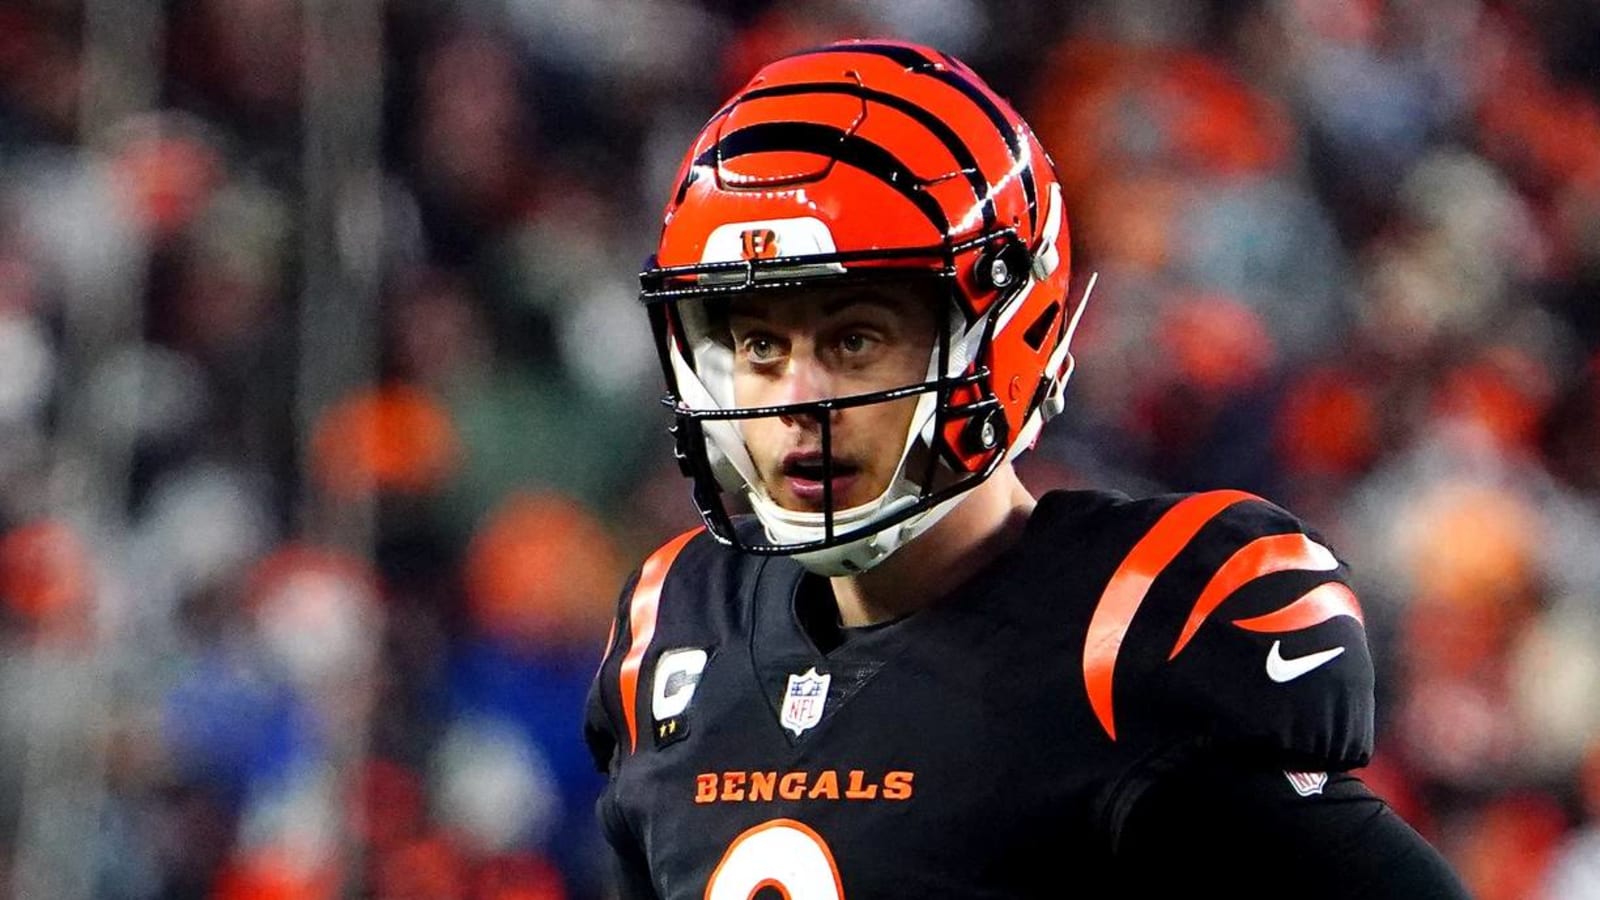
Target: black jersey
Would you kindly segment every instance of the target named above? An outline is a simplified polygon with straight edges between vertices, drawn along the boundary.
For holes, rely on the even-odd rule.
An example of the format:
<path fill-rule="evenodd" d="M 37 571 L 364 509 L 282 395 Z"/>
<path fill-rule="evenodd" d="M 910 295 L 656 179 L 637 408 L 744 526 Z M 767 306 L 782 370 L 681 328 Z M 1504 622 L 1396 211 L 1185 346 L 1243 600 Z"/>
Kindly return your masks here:
<path fill-rule="evenodd" d="M 643 896 L 748 900 L 766 886 L 789 898 L 1098 896 L 1118 866 L 1118 843 L 1136 801 L 1165 776 L 1194 760 L 1255 762 L 1282 773 L 1286 789 L 1315 795 L 1334 773 L 1366 764 L 1372 745 L 1372 671 L 1358 606 L 1334 554 L 1291 515 L 1247 493 L 1221 491 L 1136 501 L 1103 492 L 1055 492 L 1042 497 L 1019 541 L 933 605 L 893 622 L 817 643 L 802 599 L 815 580 L 790 559 L 736 554 L 700 531 L 683 535 L 650 558 L 623 593 L 613 636 L 591 693 L 585 736 L 611 779 L 599 805 L 601 823 Z"/>

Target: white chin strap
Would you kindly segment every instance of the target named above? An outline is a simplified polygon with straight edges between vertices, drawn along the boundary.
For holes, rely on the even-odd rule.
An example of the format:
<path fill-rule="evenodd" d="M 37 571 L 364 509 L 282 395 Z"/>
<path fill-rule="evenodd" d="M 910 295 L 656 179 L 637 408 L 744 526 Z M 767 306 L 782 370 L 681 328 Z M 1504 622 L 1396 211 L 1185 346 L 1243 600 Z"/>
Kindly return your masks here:
<path fill-rule="evenodd" d="M 965 496 L 964 491 L 901 522 L 839 545 L 792 556 L 806 569 L 816 574 L 831 577 L 858 574 L 870 570 L 900 547 L 933 526 Z M 782 508 L 756 490 L 747 494 L 770 539 L 779 544 L 820 540 L 825 536 L 826 517 L 824 513 L 795 511 Z M 891 488 L 869 503 L 833 513 L 834 533 L 840 534 L 892 515 L 916 503 L 920 495 L 914 485 L 908 493 Z"/>

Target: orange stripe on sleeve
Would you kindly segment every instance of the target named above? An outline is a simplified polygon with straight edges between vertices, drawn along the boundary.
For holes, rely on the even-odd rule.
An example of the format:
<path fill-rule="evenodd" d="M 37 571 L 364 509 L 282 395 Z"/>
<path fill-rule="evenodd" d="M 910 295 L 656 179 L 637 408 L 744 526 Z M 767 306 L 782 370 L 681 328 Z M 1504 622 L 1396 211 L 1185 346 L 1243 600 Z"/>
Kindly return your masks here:
<path fill-rule="evenodd" d="M 1350 616 L 1364 625 L 1364 619 L 1356 595 L 1345 585 L 1338 582 L 1327 582 L 1311 590 L 1287 606 L 1268 614 L 1234 621 L 1233 625 L 1256 632 L 1281 633 L 1307 628 L 1338 616 Z"/>
<path fill-rule="evenodd" d="M 1277 572 L 1291 570 L 1333 571 L 1339 564 L 1330 551 L 1300 532 L 1259 537 L 1239 550 L 1222 565 L 1206 585 L 1189 616 L 1169 656 L 1173 660 L 1184 648 L 1206 619 L 1226 598 L 1243 585 L 1257 578 Z"/>
<path fill-rule="evenodd" d="M 675 558 L 689 541 L 703 529 L 696 528 L 682 534 L 654 552 L 644 563 L 630 601 L 629 614 L 630 645 L 619 670 L 621 705 L 628 733 L 628 752 L 632 753 L 637 745 L 636 706 L 639 672 L 645 654 L 654 636 L 659 600 L 665 578 Z"/>
<path fill-rule="evenodd" d="M 1146 596 L 1151 584 L 1205 524 L 1226 508 L 1238 502 L 1261 499 L 1243 491 L 1225 490 L 1198 494 L 1184 499 L 1163 515 L 1137 543 L 1116 570 L 1097 604 L 1088 627 L 1083 662 L 1085 683 L 1091 707 L 1108 735 L 1116 738 L 1112 701 L 1113 674 L 1121 645 L 1133 618 Z"/>

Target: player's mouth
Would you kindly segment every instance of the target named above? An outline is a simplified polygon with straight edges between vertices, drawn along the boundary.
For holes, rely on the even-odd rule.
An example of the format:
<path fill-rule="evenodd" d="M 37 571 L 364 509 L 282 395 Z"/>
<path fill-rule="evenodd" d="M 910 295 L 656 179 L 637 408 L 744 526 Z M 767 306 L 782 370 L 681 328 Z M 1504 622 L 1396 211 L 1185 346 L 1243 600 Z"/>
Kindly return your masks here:
<path fill-rule="evenodd" d="M 783 483 L 789 494 L 813 511 L 823 511 L 825 485 L 831 485 L 834 509 L 848 508 L 847 497 L 860 476 L 860 467 L 834 456 L 830 465 L 819 451 L 796 451 L 785 456 L 781 468 Z"/>

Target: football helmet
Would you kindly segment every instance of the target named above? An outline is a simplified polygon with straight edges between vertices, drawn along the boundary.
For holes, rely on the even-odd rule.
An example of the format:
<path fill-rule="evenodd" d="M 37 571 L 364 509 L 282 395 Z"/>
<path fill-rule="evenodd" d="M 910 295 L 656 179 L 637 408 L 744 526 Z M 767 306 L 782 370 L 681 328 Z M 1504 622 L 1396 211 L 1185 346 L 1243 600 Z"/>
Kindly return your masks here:
<path fill-rule="evenodd" d="M 1074 366 L 1068 343 L 1084 303 L 1066 308 L 1070 263 L 1067 220 L 1052 163 L 1026 123 L 969 68 L 949 55 L 907 42 L 845 41 L 791 55 L 766 66 L 705 124 L 679 170 L 656 251 L 641 274 L 642 298 L 649 311 L 666 378 L 678 458 L 709 530 L 717 539 L 757 554 L 793 555 L 813 573 L 836 575 L 864 572 L 932 525 L 1012 454 L 1032 446 L 1044 421 L 1061 410 L 1063 388 Z M 760 408 L 735 406 L 732 385 L 733 350 L 718 329 L 717 305 L 757 291 L 803 291 L 808 287 L 885 280 L 931 282 L 945 299 L 925 380 L 870 393 Z M 851 508 L 834 508 L 830 419 L 842 409 L 917 397 L 895 477 L 879 497 Z M 823 500 L 820 512 L 780 507 L 763 489 L 739 423 L 766 416 L 807 417 L 821 423 Z M 763 535 L 735 527 L 728 497 L 742 498 L 760 519 Z"/>

